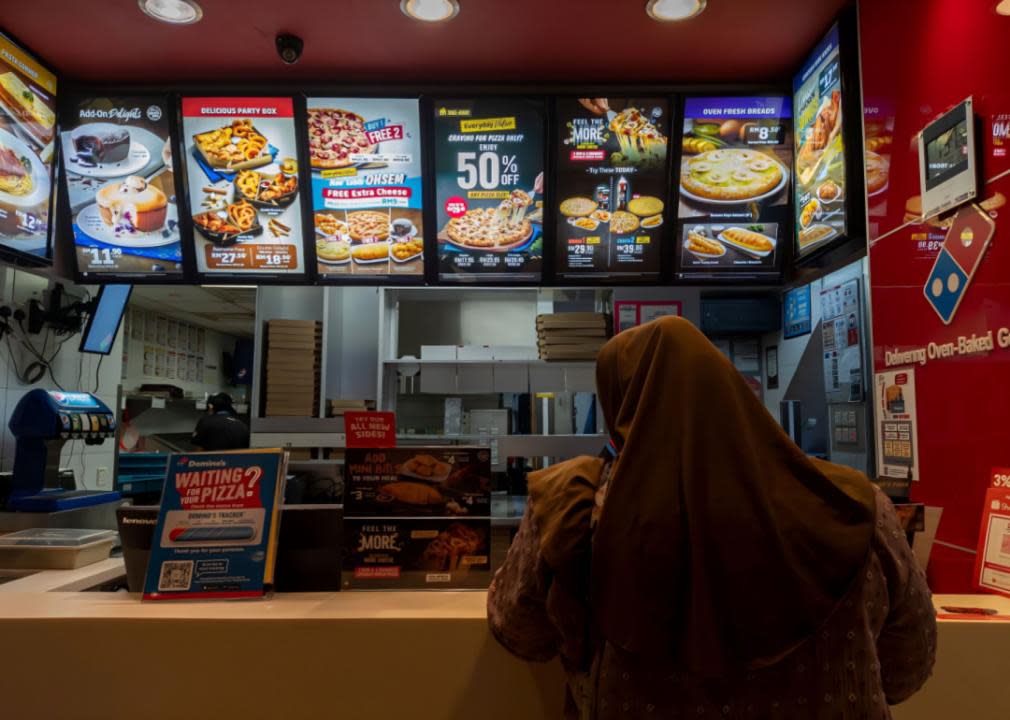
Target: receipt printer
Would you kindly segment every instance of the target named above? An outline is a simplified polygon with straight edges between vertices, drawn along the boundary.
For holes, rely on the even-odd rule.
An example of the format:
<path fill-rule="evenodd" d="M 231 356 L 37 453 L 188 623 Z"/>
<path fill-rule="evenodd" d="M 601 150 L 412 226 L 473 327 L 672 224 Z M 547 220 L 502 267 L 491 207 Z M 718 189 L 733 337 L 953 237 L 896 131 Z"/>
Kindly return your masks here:
<path fill-rule="evenodd" d="M 97 445 L 116 435 L 116 421 L 113 412 L 99 399 L 88 393 L 52 391 L 36 389 L 30 391 L 20 400 L 10 418 L 9 428 L 16 441 L 16 447 L 12 485 L 6 509 L 10 511 L 51 512 L 86 507 L 120 500 L 119 492 L 110 491 L 60 490 L 58 481 L 61 450 L 66 440 L 83 439 L 87 445 Z"/>

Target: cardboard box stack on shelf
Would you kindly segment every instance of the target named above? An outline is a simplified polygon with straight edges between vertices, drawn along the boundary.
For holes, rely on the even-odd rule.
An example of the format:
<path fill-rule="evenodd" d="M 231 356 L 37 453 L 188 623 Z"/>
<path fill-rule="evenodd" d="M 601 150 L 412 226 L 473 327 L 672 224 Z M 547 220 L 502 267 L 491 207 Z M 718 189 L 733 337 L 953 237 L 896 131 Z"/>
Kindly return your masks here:
<path fill-rule="evenodd" d="M 372 400 L 359 400 L 337 399 L 330 398 L 327 402 L 327 417 L 343 417 L 345 413 L 349 411 L 354 412 L 371 411 L 375 410 L 375 402 Z"/>
<path fill-rule="evenodd" d="M 594 360 L 609 336 L 607 318 L 603 313 L 581 312 L 568 312 L 537 316 L 537 330 L 539 355 L 541 359 L 549 361 L 585 361 Z"/>
<path fill-rule="evenodd" d="M 317 417 L 319 413 L 321 348 L 321 323 L 313 321 L 293 320 L 269 320 L 267 324 L 266 351 L 265 416 L 294 416 Z"/>

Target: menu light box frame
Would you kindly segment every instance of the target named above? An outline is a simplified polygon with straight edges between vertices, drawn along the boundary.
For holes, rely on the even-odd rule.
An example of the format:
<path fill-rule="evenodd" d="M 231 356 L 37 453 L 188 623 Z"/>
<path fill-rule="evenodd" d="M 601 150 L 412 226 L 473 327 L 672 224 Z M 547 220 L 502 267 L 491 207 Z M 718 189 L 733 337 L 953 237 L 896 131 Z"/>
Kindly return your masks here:
<path fill-rule="evenodd" d="M 314 276 L 312 269 L 316 264 L 315 244 L 305 231 L 312 228 L 310 208 L 311 202 L 307 199 L 308 187 L 308 155 L 304 119 L 306 115 L 304 96 L 298 93 L 284 92 L 271 93 L 272 87 L 260 93 L 217 92 L 210 88 L 175 95 L 176 135 L 174 148 L 178 154 L 180 168 L 179 173 L 185 177 L 184 208 L 180 205 L 180 224 L 183 234 L 183 243 L 191 248 L 189 278 L 193 281 L 203 283 L 247 285 L 302 285 L 313 284 Z M 291 243 L 301 255 L 301 270 L 292 272 L 264 272 L 210 271 L 201 269 L 197 257 L 198 234 L 192 217 L 206 210 L 199 202 L 195 207 L 190 175 L 193 165 L 199 166 L 197 159 L 191 155 L 186 135 L 192 131 L 186 125 L 184 109 L 187 99 L 195 101 L 214 99 L 218 100 L 287 101 L 291 102 L 291 141 L 297 166 L 296 176 L 298 185 L 296 201 L 300 210 L 285 225 L 299 234 L 299 241 Z M 278 153 L 266 167 L 280 164 L 283 160 Z M 219 115 L 219 124 L 224 125 L 230 116 Z M 267 148 L 272 152 L 269 136 Z M 271 223 L 266 218 L 260 225 Z M 263 234 L 269 229 L 264 227 Z"/>
<path fill-rule="evenodd" d="M 44 249 L 41 255 L 23 250 L 7 245 L 0 233 L 0 260 L 17 266 L 30 267 L 47 267 L 53 264 L 54 257 L 56 230 L 59 221 L 56 215 L 60 208 L 57 169 L 60 162 L 59 143 L 59 121 L 58 112 L 60 100 L 60 90 L 63 80 L 53 67 L 43 60 L 36 52 L 3 26 L 0 24 L 0 41 L 5 39 L 40 69 L 52 76 L 54 89 L 53 94 L 53 112 L 57 115 L 53 130 L 52 150 L 47 169 L 48 190 L 44 204 L 48 219 Z M 14 135 L 20 150 L 25 145 L 25 141 Z M 5 113 L 0 113 L 1 119 L 14 121 L 12 117 Z M 9 65 L 6 61 L 0 59 L 0 68 Z M 32 146 L 28 148 L 38 157 Z M 9 209 L 17 211 L 14 206 Z"/>
<path fill-rule="evenodd" d="M 729 86 L 721 93 L 684 93 L 679 98 L 678 111 L 674 119 L 676 135 L 676 154 L 671 153 L 669 224 L 673 227 L 667 243 L 674 285 L 703 286 L 776 286 L 781 283 L 791 252 L 792 234 L 793 152 L 791 141 L 793 115 L 789 93 L 771 90 L 761 92 Z M 702 153 L 687 152 L 684 147 L 685 140 L 703 140 L 705 135 L 696 131 L 693 124 L 702 121 L 720 126 L 732 120 L 739 124 L 736 135 L 727 138 L 717 137 L 720 149 L 755 149 L 769 155 L 783 166 L 785 176 L 774 190 L 763 193 L 755 200 L 708 202 L 682 189 L 682 174 L 692 159 Z M 707 273 L 688 267 L 684 259 L 693 257 L 686 249 L 688 231 L 698 227 L 727 248 L 724 257 L 735 255 L 742 260 L 756 261 L 760 256 L 748 257 L 748 253 L 721 240 L 720 231 L 732 226 L 774 235 L 775 246 L 771 254 L 771 263 L 751 271 L 746 267 L 726 267 Z M 757 136 L 766 126 L 770 132 L 776 126 L 781 134 L 781 142 L 771 142 L 773 135 L 751 138 L 749 125 Z M 753 218 L 752 207 L 758 207 L 757 220 Z"/>
<path fill-rule="evenodd" d="M 311 199 L 304 204 L 305 228 L 312 228 L 314 234 L 306 236 L 306 243 L 315 246 L 315 240 L 320 237 L 315 228 L 317 191 L 322 183 L 317 169 L 311 166 L 311 151 L 306 140 L 310 131 L 308 124 L 309 107 L 324 107 L 320 103 L 327 101 L 354 104 L 372 104 L 390 100 L 393 104 L 411 101 L 416 104 L 418 116 L 415 129 L 417 160 L 420 176 L 416 185 L 421 191 L 421 209 L 412 208 L 413 202 L 408 202 L 401 210 L 415 210 L 420 220 L 420 233 L 423 244 L 420 272 L 379 274 L 361 273 L 323 273 L 318 251 L 308 275 L 319 285 L 348 286 L 391 286 L 414 287 L 429 284 L 433 273 L 437 276 L 437 246 L 430 209 L 433 203 L 434 186 L 430 181 L 430 158 L 431 117 L 427 98 L 421 95 L 400 92 L 382 93 L 370 93 L 357 91 L 343 92 L 323 87 L 306 89 L 297 98 L 303 109 L 296 109 L 298 129 L 308 160 L 303 173 L 308 179 L 305 187 L 311 190 Z M 378 164 L 374 172 L 388 172 L 391 167 Z M 408 176 L 405 183 L 414 187 L 413 178 Z M 347 265 L 354 266 L 356 261 L 351 257 Z M 398 260 L 390 258 L 390 267 Z M 339 175 L 343 169 L 337 169 Z"/>
<path fill-rule="evenodd" d="M 843 144 L 844 174 L 843 214 L 845 230 L 824 242 L 800 251 L 798 237 L 803 227 L 797 219 L 794 225 L 795 244 L 793 264 L 798 268 L 813 268 L 819 270 L 829 270 L 852 262 L 866 254 L 866 238 L 858 234 L 865 225 L 865 200 L 864 158 L 857 149 L 862 149 L 863 114 L 859 87 L 858 44 L 858 29 L 855 8 L 844 9 L 820 37 L 801 67 L 817 63 L 814 54 L 833 34 L 837 34 L 839 58 L 838 68 L 842 121 L 840 132 Z M 795 133 L 801 126 L 801 108 L 796 107 L 797 75 L 793 84 Z M 802 210 L 798 192 L 793 207 L 794 215 L 798 219 Z M 798 189 L 800 177 L 794 172 L 794 181 Z M 801 152 L 797 147 L 794 171 Z"/>
<path fill-rule="evenodd" d="M 195 282 L 193 270 L 195 263 L 192 256 L 193 244 L 187 237 L 185 223 L 188 206 L 186 202 L 186 189 L 180 157 L 179 134 L 177 111 L 178 98 L 170 93 L 140 92 L 112 87 L 88 91 L 76 90 L 63 94 L 60 105 L 61 160 L 59 174 L 58 226 L 69 245 L 60 251 L 73 254 L 72 267 L 77 284 L 95 284 L 170 285 L 191 284 Z M 85 271 L 80 260 L 75 230 L 75 220 L 79 215 L 81 207 L 75 212 L 70 200 L 68 167 L 72 160 L 64 151 L 69 139 L 62 135 L 71 133 L 80 126 L 67 121 L 86 102 L 109 99 L 125 99 L 164 106 L 168 135 L 167 142 L 171 152 L 172 192 L 177 214 L 176 227 L 181 253 L 179 271 L 170 273 L 142 272 L 117 272 Z M 114 176 L 99 172 L 102 177 L 88 179 L 94 184 L 121 180 L 132 172 Z M 113 248 L 102 247 L 102 253 Z M 102 117 L 96 117 L 95 122 L 102 122 Z"/>

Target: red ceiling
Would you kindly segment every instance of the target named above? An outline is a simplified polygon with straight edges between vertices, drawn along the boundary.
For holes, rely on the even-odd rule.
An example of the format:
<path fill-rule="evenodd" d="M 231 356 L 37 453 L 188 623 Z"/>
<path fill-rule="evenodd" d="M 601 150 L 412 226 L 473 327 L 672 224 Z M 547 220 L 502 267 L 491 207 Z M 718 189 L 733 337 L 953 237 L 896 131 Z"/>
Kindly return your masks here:
<path fill-rule="evenodd" d="M 68 77 L 89 81 L 130 82 L 305 80 L 339 83 L 383 82 L 534 84 L 538 83 L 760 81 L 788 76 L 847 0 L 709 0 L 705 13 L 687 22 L 663 24 L 651 20 L 644 12 L 645 0 L 462 0 L 459 16 L 444 24 L 426 25 L 401 14 L 398 0 L 201 0 L 205 18 L 194 26 L 175 27 L 155 22 L 140 12 L 134 0 L 6 0 L 0 23 Z M 296 66 L 285 66 L 276 55 L 273 38 L 280 30 L 295 33 L 305 39 L 305 54 Z"/>

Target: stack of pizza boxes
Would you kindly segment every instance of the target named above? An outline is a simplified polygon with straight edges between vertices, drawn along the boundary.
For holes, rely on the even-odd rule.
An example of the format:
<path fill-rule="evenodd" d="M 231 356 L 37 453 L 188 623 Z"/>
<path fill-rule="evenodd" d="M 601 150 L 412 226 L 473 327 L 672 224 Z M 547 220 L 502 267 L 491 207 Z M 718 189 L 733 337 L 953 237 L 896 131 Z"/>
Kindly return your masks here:
<path fill-rule="evenodd" d="M 549 361 L 569 361 L 594 360 L 608 338 L 609 328 L 607 316 L 601 313 L 587 312 L 570 312 L 542 315 L 537 316 L 538 351 L 541 359 Z"/>
<path fill-rule="evenodd" d="M 321 323 L 315 321 L 293 320 L 271 320 L 267 323 L 266 342 L 265 416 L 300 416 L 317 417 L 319 413 L 321 347 Z"/>

